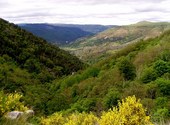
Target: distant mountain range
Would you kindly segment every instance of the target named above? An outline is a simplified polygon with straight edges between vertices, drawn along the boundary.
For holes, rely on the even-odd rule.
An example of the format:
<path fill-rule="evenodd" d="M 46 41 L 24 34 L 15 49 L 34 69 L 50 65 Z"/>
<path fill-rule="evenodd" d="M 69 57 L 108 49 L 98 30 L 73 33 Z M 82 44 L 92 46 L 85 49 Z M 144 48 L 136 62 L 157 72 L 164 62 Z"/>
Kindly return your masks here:
<path fill-rule="evenodd" d="M 98 57 L 99 58 L 115 52 L 115 50 L 117 50 L 125 46 L 130 43 L 138 41 L 142 39 L 147 40 L 145 39 L 152 38 L 153 38 L 160 35 L 161 34 L 165 31 L 169 29 L 170 29 L 170 23 L 164 22 L 160 22 L 156 23 L 145 21 L 143 21 L 138 23 L 130 25 L 113 27 L 106 30 L 88 38 L 77 40 L 77 41 L 73 43 L 68 45 L 69 46 L 64 47 L 64 49 L 71 52 L 79 57 L 83 60 L 87 61 L 97 59 L 96 57 Z"/>
<path fill-rule="evenodd" d="M 85 25 L 67 24 L 47 24 L 43 23 L 41 24 L 18 24 L 20 27 L 28 31 L 33 33 L 35 35 L 43 38 L 50 42 L 60 45 L 67 44 L 72 42 L 80 38 L 84 37 L 91 36 L 97 33 L 105 30 L 113 26 L 94 25 Z"/>

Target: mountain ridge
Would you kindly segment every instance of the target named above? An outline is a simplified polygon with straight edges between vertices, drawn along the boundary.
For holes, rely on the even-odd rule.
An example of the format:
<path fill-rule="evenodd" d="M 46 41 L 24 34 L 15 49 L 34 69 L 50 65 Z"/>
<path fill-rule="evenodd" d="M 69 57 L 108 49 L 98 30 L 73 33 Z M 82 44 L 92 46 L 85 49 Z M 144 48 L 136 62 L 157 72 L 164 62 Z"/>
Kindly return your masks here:
<path fill-rule="evenodd" d="M 68 51 L 69 51 L 77 56 L 81 59 L 86 61 L 91 60 L 93 63 L 93 57 L 96 61 L 96 57 L 99 58 L 105 56 L 118 50 L 118 49 L 123 47 L 131 43 L 138 41 L 142 39 L 145 40 L 151 38 L 157 37 L 158 36 L 167 30 L 170 29 L 170 23 L 162 22 L 155 23 L 149 22 L 140 22 L 138 23 L 129 25 L 121 26 L 114 27 L 99 33 L 86 39 L 77 40 L 77 41 L 71 44 L 65 46 L 62 48 Z"/>
<path fill-rule="evenodd" d="M 108 28 L 112 26 L 93 25 L 89 25 L 69 24 L 54 24 L 42 23 L 38 23 L 36 24 L 18 24 L 20 27 L 31 32 L 35 35 L 36 35 L 45 39 L 49 42 L 60 45 L 68 44 L 75 41 L 76 40 L 83 37 L 91 36 L 97 33 L 107 29 Z"/>

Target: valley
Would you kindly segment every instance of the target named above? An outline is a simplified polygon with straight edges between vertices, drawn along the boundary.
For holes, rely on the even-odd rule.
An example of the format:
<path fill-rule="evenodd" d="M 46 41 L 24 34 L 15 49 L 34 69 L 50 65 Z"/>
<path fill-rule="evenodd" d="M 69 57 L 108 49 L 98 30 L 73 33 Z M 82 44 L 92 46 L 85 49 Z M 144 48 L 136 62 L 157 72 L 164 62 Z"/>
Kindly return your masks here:
<path fill-rule="evenodd" d="M 94 125 L 98 124 L 103 125 L 132 124 L 136 125 L 149 124 L 147 125 L 168 123 L 170 116 L 170 40 L 170 27 L 169 23 L 162 23 L 140 22 L 135 24 L 110 28 L 104 31 L 88 37 L 79 39 L 73 43 L 59 47 L 41 38 L 36 36 L 14 24 L 10 23 L 4 19 L 0 19 L 0 86 L 1 90 L 0 95 L 0 122 L 5 125 L 9 123 L 19 125 L 33 124 L 38 125 L 38 124 L 47 125 L 54 124 L 61 125 L 90 124 Z M 25 110 L 29 108 L 33 109 L 36 115 L 31 118 L 21 118 L 12 120 L 6 119 L 5 115 L 10 111 L 19 110 Z M 72 56 L 69 52 L 73 53 Z M 59 49 L 64 48 L 65 50 Z"/>
<path fill-rule="evenodd" d="M 134 24 L 124 26 L 120 26 L 114 27 L 90 37 L 78 40 L 77 41 L 63 47 L 60 47 L 70 52 L 78 57 L 82 60 L 89 63 L 93 63 L 103 59 L 104 58 L 109 56 L 113 53 L 127 45 L 131 43 L 136 42 L 140 40 L 145 40 L 147 39 L 156 37 L 162 34 L 163 32 L 168 30 L 169 28 L 170 30 L 170 24 L 165 22 L 155 23 L 144 21 Z"/>
<path fill-rule="evenodd" d="M 113 26 L 95 25 L 82 25 L 76 24 L 78 25 L 68 24 L 18 24 L 20 27 L 28 31 L 33 33 L 33 34 L 43 38 L 49 42 L 59 45 L 59 46 L 68 44 L 73 42 L 78 39 L 89 36 L 91 36 L 97 33 L 105 30 Z"/>

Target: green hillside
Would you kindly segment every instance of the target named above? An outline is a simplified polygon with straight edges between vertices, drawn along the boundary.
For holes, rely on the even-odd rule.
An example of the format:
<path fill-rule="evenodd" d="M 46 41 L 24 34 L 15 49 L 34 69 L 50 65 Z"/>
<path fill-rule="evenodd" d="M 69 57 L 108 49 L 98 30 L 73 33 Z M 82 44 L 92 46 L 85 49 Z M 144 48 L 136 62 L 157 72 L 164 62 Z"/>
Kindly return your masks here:
<path fill-rule="evenodd" d="M 124 47 L 125 46 L 130 43 L 135 42 L 142 39 L 145 40 L 149 38 L 153 38 L 160 35 L 161 34 L 165 31 L 169 29 L 170 29 L 170 24 L 165 22 L 155 23 L 144 21 L 135 24 L 111 28 L 94 36 L 90 37 L 91 38 L 82 39 L 69 45 L 63 48 L 66 50 L 71 52 L 77 56 L 81 59 L 85 61 L 95 62 L 95 60 L 96 60 L 111 54 L 115 52 L 117 50 Z"/>
<path fill-rule="evenodd" d="M 46 125 L 55 123 L 61 125 L 70 120 L 71 125 L 75 125 L 75 118 L 77 118 L 76 123 L 83 123 L 77 119 L 82 119 L 85 121 L 96 119 L 97 116 L 99 120 L 91 125 L 95 125 L 98 123 L 102 123 L 99 125 L 106 125 L 106 122 L 112 124 L 109 122 L 116 120 L 120 121 L 114 124 L 122 122 L 119 119 L 123 119 L 129 125 L 131 120 L 136 125 L 138 121 L 135 119 L 139 119 L 140 125 L 147 124 L 151 125 L 148 117 L 150 116 L 152 122 L 160 124 L 167 122 L 170 118 L 170 39 L 170 30 L 167 31 L 159 36 L 145 40 L 141 40 L 127 45 L 117 51 L 108 57 L 84 69 L 83 68 L 83 64 L 76 58 L 54 46 L 48 44 L 43 40 L 34 36 L 26 31 L 22 30 L 13 24 L 9 24 L 9 23 L 1 19 L 1 29 L 3 29 L 0 35 L 1 45 L 0 69 L 0 86 L 1 90 L 0 95 L 1 95 L 0 112 L 3 108 L 6 100 L 2 97 L 8 97 L 9 95 L 4 96 L 3 92 L 5 93 L 19 93 L 24 95 L 21 99 L 15 102 L 22 101 L 27 107 L 31 107 L 35 111 L 35 115 L 32 119 L 28 119 L 30 123 L 35 123 L 40 124 L 40 122 Z M 45 45 L 45 48 L 52 47 L 50 50 L 42 54 L 43 58 L 50 59 L 54 64 L 54 66 L 57 71 L 56 77 L 54 77 L 56 72 L 46 63 L 44 64 L 40 57 L 41 53 L 39 55 L 35 50 L 43 48 L 41 44 Z M 24 48 L 28 49 L 31 54 L 29 57 L 33 58 L 33 62 L 26 63 L 29 58 L 20 58 L 24 56 L 19 56 Z M 136 99 L 141 99 L 141 103 L 147 109 L 146 113 L 142 106 Z M 119 106 L 119 110 L 112 107 Z M 61 58 L 57 62 L 57 57 L 63 57 Z M 37 70 L 37 66 L 41 66 L 39 70 Z M 10 107 L 9 109 L 13 110 L 16 108 Z M 3 117 L 0 118 L 0 122 L 3 121 Z M 58 66 L 60 60 L 62 65 Z M 53 51 L 53 49 L 57 50 L 60 52 Z M 62 56 L 59 55 L 61 50 Z M 124 99 L 127 101 L 120 101 Z M 78 69 L 82 69 L 76 72 Z M 62 73 L 59 76 L 58 73 Z M 126 116 L 126 120 L 123 116 Z M 45 117 L 41 119 L 43 115 Z M 45 118 L 49 116 L 47 120 Z M 70 75 L 66 74 L 73 73 Z"/>
<path fill-rule="evenodd" d="M 60 77 L 65 76 L 82 69 L 85 65 L 76 57 L 63 50 L 59 49 L 57 46 L 51 45 L 44 40 L 33 35 L 33 34 L 26 31 L 13 24 L 9 23 L 1 18 L 0 20 L 0 45 L 1 43 L 0 50 L 0 88 L 6 92 L 15 92 L 15 91 L 23 93 L 25 96 L 25 100 L 30 106 L 34 106 L 38 111 L 43 112 L 44 108 L 45 108 L 44 104 L 50 97 L 50 92 L 47 87 L 47 84 L 50 84 L 51 81 L 55 79 L 59 79 Z"/>
<path fill-rule="evenodd" d="M 170 112 L 170 64 L 170 31 L 165 32 L 165 33 L 158 37 L 146 40 L 142 40 L 129 45 L 118 51 L 114 54 L 108 58 L 95 64 L 82 72 L 83 73 L 78 73 L 72 76 L 67 77 L 58 81 L 53 81 L 53 86 L 51 91 L 64 95 L 65 99 L 65 103 L 69 98 L 69 106 L 65 113 L 76 111 L 75 110 L 80 112 L 85 111 L 87 112 L 92 111 L 100 114 L 100 111 L 107 110 L 113 106 L 116 106 L 119 100 L 128 96 L 136 95 L 136 97 L 141 99 L 144 106 L 148 109 L 148 113 L 152 116 L 153 120 L 160 120 L 159 118 L 161 117 L 166 119 L 170 116 L 169 112 Z M 54 107 L 50 110 L 55 111 L 55 102 L 49 107 Z M 56 96 L 56 94 L 53 95 Z"/>

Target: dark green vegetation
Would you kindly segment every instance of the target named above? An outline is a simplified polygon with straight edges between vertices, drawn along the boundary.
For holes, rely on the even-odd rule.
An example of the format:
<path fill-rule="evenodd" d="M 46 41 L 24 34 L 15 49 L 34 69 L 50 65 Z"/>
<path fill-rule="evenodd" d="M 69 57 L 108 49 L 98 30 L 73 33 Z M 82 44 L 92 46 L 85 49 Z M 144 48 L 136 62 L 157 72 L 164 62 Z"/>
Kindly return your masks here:
<path fill-rule="evenodd" d="M 40 61 L 40 56 L 36 56 L 36 53 L 32 53 L 31 55 L 36 57 L 34 59 L 38 60 L 38 64 L 34 63 L 36 68 L 39 63 L 43 65 L 40 69 L 40 73 L 36 70 L 29 70 L 33 69 L 26 60 L 23 66 L 18 59 L 18 50 L 22 47 L 8 49 L 11 50 L 15 50 L 11 55 L 7 53 L 8 51 L 1 51 L 6 53 L 6 55 L 1 54 L 0 62 L 0 80 L 1 88 L 6 92 L 18 91 L 24 93 L 24 101 L 28 104 L 33 107 L 37 115 L 49 115 L 57 111 L 61 111 L 65 114 L 76 111 L 83 112 L 95 112 L 98 116 L 102 110 L 107 110 L 113 106 L 116 106 L 119 100 L 128 96 L 134 95 L 138 98 L 140 98 L 144 106 L 148 108 L 148 112 L 154 121 L 161 121 L 170 117 L 170 46 L 170 31 L 167 31 L 158 37 L 150 39 L 138 41 L 128 45 L 113 54 L 109 57 L 80 71 L 76 72 L 71 75 L 49 80 L 41 80 L 48 77 L 50 72 L 49 71 L 50 67 L 46 68 L 46 65 Z M 3 26 L 8 28 L 6 34 L 0 33 L 6 36 L 12 31 L 18 31 L 14 38 L 22 38 L 20 34 L 23 32 L 27 35 L 28 33 L 12 25 L 2 21 Z M 82 64 L 74 57 L 70 56 L 70 58 L 66 58 L 66 62 L 70 60 L 74 65 L 70 65 L 65 69 L 79 66 L 77 70 L 82 68 Z M 33 36 L 28 38 L 32 41 L 35 41 L 39 43 L 36 39 L 40 39 Z M 6 50 L 10 45 L 2 47 L 2 50 Z M 8 37 L 2 37 L 4 39 L 8 39 L 12 37 L 10 34 Z M 57 66 L 56 69 L 60 71 L 62 68 Z M 18 45 L 17 42 L 11 42 L 12 43 L 16 43 L 12 46 Z M 51 57 L 45 54 L 44 58 Z M 46 43 L 47 46 L 53 46 Z M 41 49 L 42 47 L 37 47 L 37 49 Z M 68 57 L 62 54 L 62 57 Z M 28 45 L 32 45 L 30 41 Z M 67 65 L 71 63 L 63 63 Z M 50 55 L 52 51 L 48 53 Z M 80 63 L 74 63 L 78 61 Z"/>
<path fill-rule="evenodd" d="M 73 42 L 78 39 L 83 37 L 90 36 L 94 34 L 105 30 L 111 26 L 93 25 L 81 25 L 63 24 L 19 24 L 20 27 L 30 32 L 31 32 L 36 35 L 45 39 L 50 42 L 55 43 L 59 45 L 70 44 L 68 43 Z"/>
<path fill-rule="evenodd" d="M 64 49 L 69 51 L 71 52 L 80 58 L 85 61 L 91 62 L 95 62 L 105 57 L 109 56 L 119 49 L 120 49 L 131 43 L 138 41 L 142 39 L 145 40 L 149 38 L 153 38 L 160 35 L 161 34 L 165 31 L 169 29 L 170 29 L 170 23 L 165 23 L 163 22 L 159 23 L 155 23 L 143 21 L 136 24 L 124 26 L 114 27 L 97 34 L 88 38 L 82 39 L 80 39 L 64 48 Z"/>
<path fill-rule="evenodd" d="M 0 18 L 0 75 L 0 88 L 7 92 L 15 92 L 15 91 L 23 93 L 25 97 L 24 98 L 25 102 L 31 106 L 34 106 L 37 110 L 41 112 L 46 110 L 46 102 L 51 99 L 51 94 L 47 86 L 52 80 L 57 79 L 63 76 L 65 76 L 82 69 L 84 65 L 79 59 L 71 55 L 67 51 L 62 50 L 55 46 L 48 43 L 44 40 L 40 38 L 34 36 L 33 34 L 26 31 L 13 24 L 11 24 L 4 20 Z"/>

